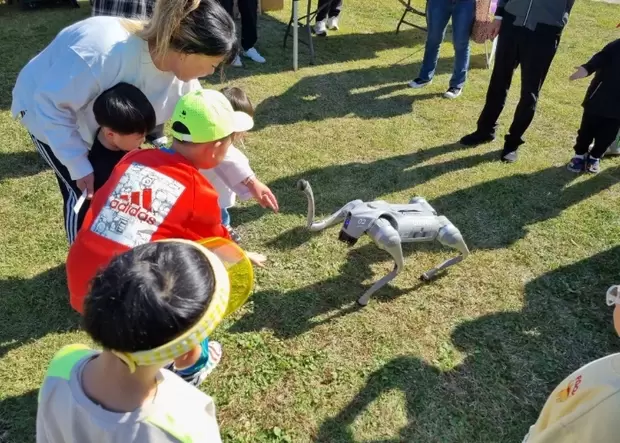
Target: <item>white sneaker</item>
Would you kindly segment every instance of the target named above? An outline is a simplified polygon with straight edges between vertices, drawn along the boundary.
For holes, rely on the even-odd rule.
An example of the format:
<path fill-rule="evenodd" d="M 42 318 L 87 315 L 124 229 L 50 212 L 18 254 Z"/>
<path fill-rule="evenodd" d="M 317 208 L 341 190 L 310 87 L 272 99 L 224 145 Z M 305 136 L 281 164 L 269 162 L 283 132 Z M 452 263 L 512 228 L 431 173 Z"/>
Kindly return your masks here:
<path fill-rule="evenodd" d="M 616 145 L 615 143 L 611 146 L 610 146 L 606 152 L 606 155 L 616 156 L 620 155 L 620 143 Z"/>
<path fill-rule="evenodd" d="M 243 52 L 243 55 L 248 58 L 249 58 L 255 62 L 260 63 L 265 63 L 266 59 L 253 47 L 248 50 Z"/>
<path fill-rule="evenodd" d="M 231 64 L 231 66 L 236 67 L 243 67 L 243 64 L 239 55 L 236 55 L 235 58 Z"/>
<path fill-rule="evenodd" d="M 317 21 L 314 27 L 315 34 L 319 36 L 322 36 L 327 35 L 327 31 L 326 20 L 321 20 L 323 21 Z"/>
<path fill-rule="evenodd" d="M 332 30 L 339 30 L 339 18 L 338 16 L 336 17 L 332 17 L 328 18 L 327 25 L 326 24 L 327 29 Z"/>

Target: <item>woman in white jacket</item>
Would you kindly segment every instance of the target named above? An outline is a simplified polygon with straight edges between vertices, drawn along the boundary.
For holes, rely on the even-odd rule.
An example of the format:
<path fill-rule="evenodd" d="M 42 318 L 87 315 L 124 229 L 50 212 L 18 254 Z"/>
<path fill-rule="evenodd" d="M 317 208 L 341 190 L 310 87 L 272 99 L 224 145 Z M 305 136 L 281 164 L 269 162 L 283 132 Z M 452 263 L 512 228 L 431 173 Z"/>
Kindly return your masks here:
<path fill-rule="evenodd" d="M 169 119 L 179 98 L 191 90 L 201 87 L 197 79 L 213 73 L 219 64 L 235 53 L 236 39 L 234 22 L 216 0 L 157 0 L 152 19 L 145 21 L 102 16 L 88 18 L 63 29 L 49 45 L 22 69 L 13 90 L 12 115 L 20 119 L 29 132 L 37 150 L 56 174 L 64 202 L 65 227 L 69 243 L 73 242 L 79 222 L 73 209 L 80 195 L 85 192 L 89 199 L 93 192 L 93 169 L 87 157 L 98 127 L 92 111 L 93 102 L 101 92 L 121 82 L 131 83 L 142 91 L 154 107 L 159 125 Z"/>

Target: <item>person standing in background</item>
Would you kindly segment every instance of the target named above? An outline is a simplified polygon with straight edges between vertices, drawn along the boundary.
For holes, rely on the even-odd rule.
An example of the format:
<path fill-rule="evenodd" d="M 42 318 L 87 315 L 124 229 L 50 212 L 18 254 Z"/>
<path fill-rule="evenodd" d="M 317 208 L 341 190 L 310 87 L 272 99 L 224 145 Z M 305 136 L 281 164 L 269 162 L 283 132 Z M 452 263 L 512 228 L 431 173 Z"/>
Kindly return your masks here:
<path fill-rule="evenodd" d="M 339 18 L 342 7 L 343 0 L 318 0 L 318 12 L 316 16 L 316 21 L 314 29 L 316 35 L 321 36 L 327 36 L 327 30 L 339 30 Z"/>
<path fill-rule="evenodd" d="M 241 18 L 241 54 L 257 63 L 265 63 L 266 59 L 261 55 L 255 47 L 258 37 L 257 29 L 258 9 L 258 0 L 237 0 L 237 5 Z M 234 19 L 234 0 L 218 0 L 231 17 Z M 243 66 L 239 54 L 237 54 L 232 63 L 232 66 L 239 67 Z"/>
<path fill-rule="evenodd" d="M 559 45 L 562 32 L 568 21 L 575 0 L 499 0 L 494 23 L 489 36 L 491 40 L 499 35 L 493 71 L 487 93 L 485 105 L 478 120 L 476 131 L 462 138 L 459 142 L 465 146 L 475 146 L 493 141 L 496 137 L 497 121 L 504 107 L 515 69 L 521 64 L 521 93 L 512 124 L 505 138 L 505 143 L 500 157 L 503 162 L 515 162 L 518 158 L 517 150 L 524 143 L 523 136 L 533 119 L 541 90 Z"/>
<path fill-rule="evenodd" d="M 142 19 L 146 20 L 152 16 L 155 4 L 155 0 L 91 0 L 92 9 L 90 14 L 93 16 L 114 16 L 132 19 Z"/>
<path fill-rule="evenodd" d="M 453 74 L 447 91 L 444 95 L 445 98 L 454 99 L 461 95 L 467 76 L 470 58 L 470 46 L 469 41 L 475 14 L 475 0 L 428 0 L 426 16 L 428 25 L 428 30 L 423 63 L 418 77 L 408 84 L 413 88 L 422 88 L 431 84 L 434 76 L 439 56 L 440 46 L 444 38 L 448 22 L 452 17 L 452 31 L 455 54 Z"/>

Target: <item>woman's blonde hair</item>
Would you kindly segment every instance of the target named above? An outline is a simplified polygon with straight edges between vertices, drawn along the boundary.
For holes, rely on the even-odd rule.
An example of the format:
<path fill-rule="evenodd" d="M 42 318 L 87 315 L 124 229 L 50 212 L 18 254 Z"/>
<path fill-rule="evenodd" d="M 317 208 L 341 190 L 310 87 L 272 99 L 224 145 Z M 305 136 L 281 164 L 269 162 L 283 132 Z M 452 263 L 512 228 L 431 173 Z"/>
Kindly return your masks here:
<path fill-rule="evenodd" d="M 156 0 L 152 19 L 146 21 L 128 19 L 124 20 L 124 26 L 130 32 L 151 43 L 154 58 L 162 58 L 171 50 L 188 54 L 199 54 L 213 56 L 229 56 L 238 49 L 234 21 L 222 6 L 215 0 Z"/>

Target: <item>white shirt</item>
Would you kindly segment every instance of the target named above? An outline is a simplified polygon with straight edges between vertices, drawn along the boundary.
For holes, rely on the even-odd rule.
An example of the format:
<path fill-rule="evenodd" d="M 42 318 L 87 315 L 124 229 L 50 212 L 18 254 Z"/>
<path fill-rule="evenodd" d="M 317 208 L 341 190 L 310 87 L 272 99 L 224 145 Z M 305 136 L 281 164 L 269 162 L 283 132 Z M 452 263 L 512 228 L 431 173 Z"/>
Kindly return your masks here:
<path fill-rule="evenodd" d="M 199 172 L 213 185 L 217 192 L 219 197 L 218 201 L 221 208 L 229 208 L 235 205 L 236 195 L 242 200 L 246 200 L 250 198 L 251 194 L 248 189 L 242 182 L 247 179 L 255 175 L 250 166 L 248 158 L 238 149 L 231 145 L 228 150 L 224 159 L 217 167 L 207 170 L 203 169 Z"/>
<path fill-rule="evenodd" d="M 14 118 L 25 112 L 22 121 L 30 133 L 40 141 L 49 145 L 58 159 L 69 171 L 71 178 L 78 179 L 93 172 L 87 156 L 98 127 L 92 109 L 93 102 L 102 92 L 121 82 L 129 83 L 140 89 L 150 101 L 156 112 L 157 124 L 162 124 L 169 119 L 179 98 L 190 91 L 201 87 L 199 81 L 184 82 L 176 78 L 173 73 L 160 71 L 153 65 L 146 41 L 129 33 L 122 25 L 122 19 L 117 17 L 98 16 L 85 19 L 62 30 L 51 43 L 22 69 L 13 90 L 12 114 Z"/>
<path fill-rule="evenodd" d="M 132 412 L 120 413 L 107 410 L 94 402 L 87 396 L 82 387 L 82 373 L 87 363 L 93 358 L 98 355 L 98 351 L 88 350 L 78 345 L 70 345 L 61 350 L 52 363 L 40 390 L 36 424 L 36 443 L 85 443 L 89 442 L 106 443 L 131 442 L 136 443 L 177 443 L 189 441 L 199 443 L 222 443 L 213 399 L 189 384 L 172 372 L 162 369 L 158 376 L 159 384 L 154 398 Z M 67 352 L 64 357 L 58 356 L 63 352 Z"/>

